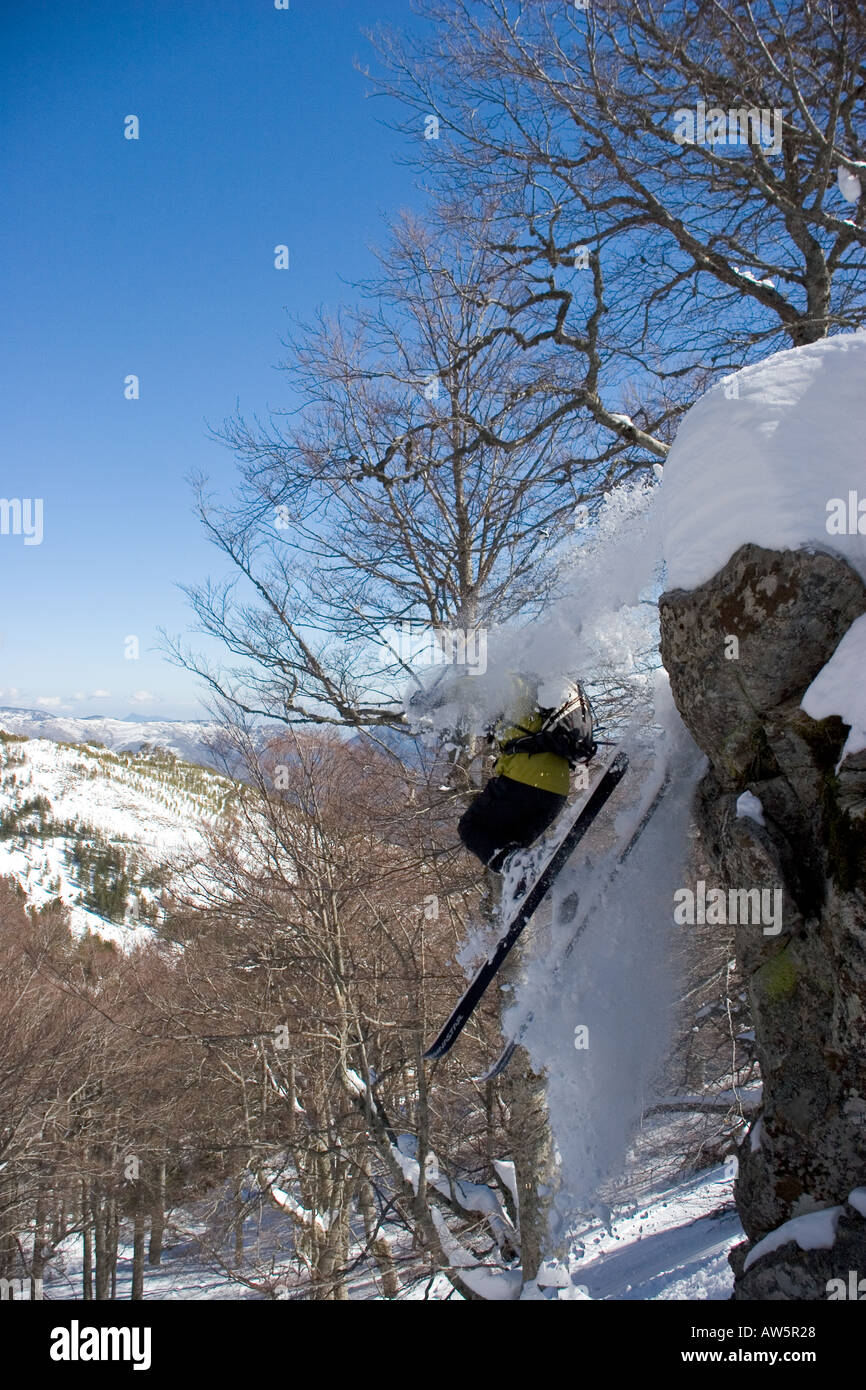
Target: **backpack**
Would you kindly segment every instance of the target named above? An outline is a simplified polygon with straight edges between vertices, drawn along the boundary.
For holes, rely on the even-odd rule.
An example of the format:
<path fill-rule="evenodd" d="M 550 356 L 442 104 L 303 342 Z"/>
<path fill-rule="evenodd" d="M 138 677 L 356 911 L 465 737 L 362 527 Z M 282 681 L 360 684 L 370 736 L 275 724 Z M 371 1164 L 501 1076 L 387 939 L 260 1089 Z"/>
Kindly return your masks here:
<path fill-rule="evenodd" d="M 598 749 L 593 736 L 593 714 L 589 700 L 579 683 L 575 683 L 564 702 L 554 709 L 540 707 L 538 711 L 542 718 L 541 728 L 535 732 L 529 732 L 500 746 L 505 753 L 524 752 L 529 754 L 548 752 L 567 760 L 571 768 L 579 762 L 588 762 Z"/>

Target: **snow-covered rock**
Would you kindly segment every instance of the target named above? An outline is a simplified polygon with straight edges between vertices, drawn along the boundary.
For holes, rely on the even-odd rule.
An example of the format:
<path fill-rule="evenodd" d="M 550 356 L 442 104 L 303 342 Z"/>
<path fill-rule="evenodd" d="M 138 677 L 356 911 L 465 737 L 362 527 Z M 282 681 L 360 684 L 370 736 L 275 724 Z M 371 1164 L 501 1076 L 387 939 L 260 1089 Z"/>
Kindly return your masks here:
<path fill-rule="evenodd" d="M 811 683 L 801 701 L 801 706 L 814 720 L 821 720 L 836 714 L 851 728 L 839 761 L 866 748 L 866 613 L 857 618 L 842 638 L 830 659 Z"/>
<path fill-rule="evenodd" d="M 763 827 L 766 823 L 764 818 L 762 802 L 753 793 L 747 790 L 738 797 L 736 804 L 736 814 L 738 818 L 751 819 Z"/>
<path fill-rule="evenodd" d="M 774 551 L 808 546 L 839 552 L 866 579 L 866 453 L 863 440 L 866 423 L 866 329 L 781 352 L 726 379 L 700 399 L 683 420 L 665 466 L 659 506 L 669 589 L 692 589 L 712 578 L 742 545 L 750 542 Z"/>
<path fill-rule="evenodd" d="M 705 395 L 685 418 L 664 471 L 661 499 L 669 589 L 661 598 L 661 651 L 678 709 L 710 763 L 696 796 L 696 821 L 713 871 L 726 887 L 778 889 L 783 905 L 781 931 L 766 936 L 740 921 L 733 939 L 737 964 L 749 980 L 749 998 L 764 1086 L 760 1143 L 741 1146 L 736 1190 L 738 1211 L 751 1246 L 732 1251 L 736 1298 L 826 1298 L 827 1281 L 864 1262 L 866 1225 L 841 1205 L 863 1173 L 863 1138 L 866 974 L 862 954 L 864 873 L 861 824 L 866 810 L 866 769 L 851 750 L 861 739 L 862 632 L 866 610 L 866 392 L 866 333 L 858 332 L 777 354 Z M 828 1216 L 804 1219 L 816 1210 L 839 1209 L 838 1239 L 827 1244 Z M 828 720 L 835 713 L 852 726 L 850 741 L 842 724 Z"/>
<path fill-rule="evenodd" d="M 834 1244 L 838 1222 L 843 1210 L 843 1206 L 835 1206 L 798 1216 L 784 1223 L 753 1246 L 744 1262 L 744 1273 L 758 1260 L 780 1249 L 789 1242 L 795 1242 L 801 1250 L 828 1249 Z"/>

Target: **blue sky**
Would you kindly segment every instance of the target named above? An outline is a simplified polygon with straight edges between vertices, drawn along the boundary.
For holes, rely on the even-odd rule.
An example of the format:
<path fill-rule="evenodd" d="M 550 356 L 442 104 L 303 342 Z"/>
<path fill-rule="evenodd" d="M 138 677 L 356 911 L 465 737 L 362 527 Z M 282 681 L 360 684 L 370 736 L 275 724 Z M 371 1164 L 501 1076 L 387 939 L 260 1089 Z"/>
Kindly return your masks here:
<path fill-rule="evenodd" d="M 220 558 L 200 533 L 186 477 L 203 468 L 225 490 L 232 484 L 233 457 L 206 434 L 239 404 L 246 415 L 289 403 L 284 377 L 275 370 L 292 314 L 352 298 L 350 283 L 372 269 L 368 245 L 384 239 L 383 215 L 420 201 L 401 138 L 381 124 L 385 113 L 352 61 L 373 61 L 363 28 L 408 21 L 407 0 L 292 0 L 288 11 L 274 9 L 272 1 L 84 0 L 73 5 L 32 0 L 4 8 L 0 24 L 0 145 L 4 210 L 0 232 L 5 327 L 0 338 L 0 498 L 43 500 L 43 539 L 28 546 L 23 534 L 0 534 L 0 702 L 84 714 L 198 717 L 197 684 L 156 651 L 158 627 L 185 633 L 192 617 L 177 584 L 220 573 Z M 284 242 L 290 249 L 290 270 L 275 270 L 273 248 Z M 124 139 L 124 119 L 132 113 L 141 121 L 138 141 Z M 131 373 L 140 378 L 140 399 L 124 399 L 124 380 Z M 125 657 L 131 635 L 139 640 L 139 659 Z"/>

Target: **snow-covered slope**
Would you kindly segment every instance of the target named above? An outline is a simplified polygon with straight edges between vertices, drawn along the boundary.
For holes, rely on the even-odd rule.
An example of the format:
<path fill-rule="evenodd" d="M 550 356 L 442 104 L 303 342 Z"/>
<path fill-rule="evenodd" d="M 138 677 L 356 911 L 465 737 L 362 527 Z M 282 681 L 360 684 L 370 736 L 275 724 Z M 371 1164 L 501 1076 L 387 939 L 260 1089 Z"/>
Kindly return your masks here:
<path fill-rule="evenodd" d="M 72 929 L 78 934 L 92 930 L 107 938 L 128 944 L 151 930 L 165 867 L 202 850 L 204 828 L 216 820 L 232 794 L 232 783 L 210 770 L 165 757 L 132 754 L 26 738 L 0 742 L 0 874 L 14 877 L 24 888 L 31 903 L 39 907 L 58 897 L 70 907 Z M 124 894 L 120 878 L 128 880 L 128 893 Z"/>

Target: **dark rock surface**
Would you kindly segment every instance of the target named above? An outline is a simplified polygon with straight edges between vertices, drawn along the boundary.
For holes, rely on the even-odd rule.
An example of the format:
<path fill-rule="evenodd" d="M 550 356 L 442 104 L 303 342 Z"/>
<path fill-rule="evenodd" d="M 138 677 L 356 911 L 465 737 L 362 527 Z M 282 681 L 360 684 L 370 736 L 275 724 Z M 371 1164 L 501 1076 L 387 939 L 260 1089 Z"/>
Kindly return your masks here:
<path fill-rule="evenodd" d="M 866 610 L 866 585 L 842 557 L 804 550 L 779 552 L 744 545 L 712 580 L 693 591 L 670 591 L 660 599 L 662 655 L 678 710 L 711 764 L 697 793 L 696 814 L 706 853 L 722 889 L 782 891 L 781 929 L 749 920 L 735 926 L 736 954 L 749 982 L 749 994 L 764 1087 L 758 1143 L 747 1138 L 741 1148 L 735 1200 L 751 1244 L 785 1221 L 817 1208 L 845 1203 L 852 1189 L 866 1184 L 866 754 L 857 754 L 837 767 L 849 729 L 838 717 L 815 722 L 799 708 L 803 695 L 854 620 Z M 827 1298 L 826 1280 L 856 1268 L 866 1277 L 866 1221 L 850 1208 L 843 1242 L 831 1251 L 805 1252 L 789 1245 L 737 1277 L 735 1298 Z M 765 824 L 736 815 L 737 798 L 748 790 L 761 800 Z M 750 1247 L 732 1255 L 735 1272 Z"/>

